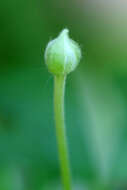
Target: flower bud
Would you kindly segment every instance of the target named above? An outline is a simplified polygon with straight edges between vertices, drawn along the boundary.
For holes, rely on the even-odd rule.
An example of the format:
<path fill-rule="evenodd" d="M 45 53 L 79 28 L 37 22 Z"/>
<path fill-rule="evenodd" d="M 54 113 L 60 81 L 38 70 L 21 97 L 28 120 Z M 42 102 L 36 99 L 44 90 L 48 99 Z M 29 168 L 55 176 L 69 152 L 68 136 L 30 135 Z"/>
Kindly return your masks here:
<path fill-rule="evenodd" d="M 64 29 L 57 38 L 49 42 L 45 51 L 45 61 L 49 71 L 50 72 L 55 75 L 65 75 L 71 72 L 75 69 L 79 62 L 81 58 L 81 53 L 80 48 L 76 42 L 69 38 L 68 33 L 69 32 L 68 29 Z"/>

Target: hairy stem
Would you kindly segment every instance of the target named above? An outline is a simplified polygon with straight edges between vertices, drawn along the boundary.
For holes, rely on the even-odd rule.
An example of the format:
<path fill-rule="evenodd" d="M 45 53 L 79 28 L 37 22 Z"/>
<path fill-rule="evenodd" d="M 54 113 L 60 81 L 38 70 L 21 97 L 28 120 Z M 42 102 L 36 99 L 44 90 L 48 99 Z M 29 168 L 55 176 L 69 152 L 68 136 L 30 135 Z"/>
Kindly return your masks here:
<path fill-rule="evenodd" d="M 66 76 L 62 75 L 63 76 L 55 76 L 54 93 L 54 110 L 55 114 L 56 132 L 57 140 L 58 144 L 58 148 L 60 164 L 62 179 L 63 184 L 64 186 L 64 190 L 72 190 L 71 185 L 71 177 L 69 163 L 67 147 L 66 141 L 67 143 L 66 136 L 65 128 L 64 117 L 64 98 L 65 84 Z"/>

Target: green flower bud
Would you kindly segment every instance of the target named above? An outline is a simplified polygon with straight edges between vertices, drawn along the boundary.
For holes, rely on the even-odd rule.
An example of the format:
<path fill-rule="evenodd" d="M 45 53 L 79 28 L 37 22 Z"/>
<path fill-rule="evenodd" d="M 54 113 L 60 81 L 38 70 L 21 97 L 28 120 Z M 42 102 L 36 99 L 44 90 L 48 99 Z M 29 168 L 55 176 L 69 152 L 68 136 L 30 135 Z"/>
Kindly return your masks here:
<path fill-rule="evenodd" d="M 69 38 L 68 33 L 69 33 L 68 29 L 64 29 L 57 38 L 49 42 L 45 51 L 45 61 L 49 71 L 50 72 L 55 75 L 65 75 L 73 71 L 77 66 L 81 58 L 81 53 L 79 45 L 71 39 Z"/>

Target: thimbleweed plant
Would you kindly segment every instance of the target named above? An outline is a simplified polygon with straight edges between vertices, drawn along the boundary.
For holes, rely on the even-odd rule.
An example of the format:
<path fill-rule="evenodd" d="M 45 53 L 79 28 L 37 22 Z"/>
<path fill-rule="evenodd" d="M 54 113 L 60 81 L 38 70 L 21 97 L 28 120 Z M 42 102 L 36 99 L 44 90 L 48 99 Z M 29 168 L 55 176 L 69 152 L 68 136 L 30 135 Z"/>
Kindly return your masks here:
<path fill-rule="evenodd" d="M 72 190 L 71 177 L 68 154 L 67 145 L 64 116 L 64 101 L 65 85 L 67 74 L 68 74 L 74 70 L 77 66 L 81 58 L 81 52 L 79 47 L 78 44 L 71 39 L 69 38 L 68 33 L 69 33 L 68 29 L 64 29 L 59 35 L 57 38 L 49 42 L 46 48 L 45 53 L 45 62 L 48 68 L 49 72 L 53 74 L 54 76 L 54 114 L 55 116 L 56 134 L 58 144 L 58 148 L 60 164 L 62 179 L 64 190 Z"/>

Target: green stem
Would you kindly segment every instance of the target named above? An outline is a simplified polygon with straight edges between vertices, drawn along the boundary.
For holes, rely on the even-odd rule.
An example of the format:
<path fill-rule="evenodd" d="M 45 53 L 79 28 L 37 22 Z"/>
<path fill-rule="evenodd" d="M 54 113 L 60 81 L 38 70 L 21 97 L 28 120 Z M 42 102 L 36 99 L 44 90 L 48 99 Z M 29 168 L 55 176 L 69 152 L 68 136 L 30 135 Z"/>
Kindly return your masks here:
<path fill-rule="evenodd" d="M 67 147 L 66 140 L 65 126 L 64 119 L 64 94 L 65 84 L 66 76 L 62 75 L 64 76 L 55 76 L 54 93 L 54 105 L 55 117 L 56 129 L 56 133 L 58 145 L 59 156 L 61 171 L 63 184 L 64 186 L 64 190 L 71 190 L 71 177 L 69 163 Z"/>

